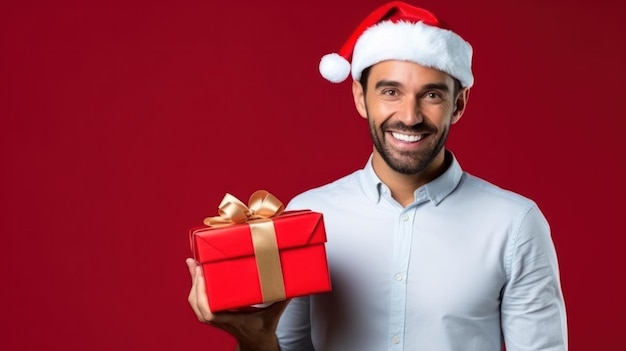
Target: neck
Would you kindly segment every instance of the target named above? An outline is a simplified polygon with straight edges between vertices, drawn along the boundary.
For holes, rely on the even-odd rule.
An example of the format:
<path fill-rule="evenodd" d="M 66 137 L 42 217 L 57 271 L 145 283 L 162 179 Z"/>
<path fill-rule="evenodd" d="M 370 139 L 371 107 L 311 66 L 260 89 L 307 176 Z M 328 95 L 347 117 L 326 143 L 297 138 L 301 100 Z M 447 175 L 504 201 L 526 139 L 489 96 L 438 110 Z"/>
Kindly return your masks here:
<path fill-rule="evenodd" d="M 445 150 L 442 150 L 426 168 L 414 174 L 404 174 L 396 171 L 389 167 L 389 166 L 375 150 L 374 152 L 372 162 L 373 169 L 382 182 L 390 189 L 392 197 L 400 204 L 405 207 L 414 202 L 414 194 L 416 189 L 428 183 L 442 174 L 448 167 L 451 161 L 450 157 L 447 157 Z"/>

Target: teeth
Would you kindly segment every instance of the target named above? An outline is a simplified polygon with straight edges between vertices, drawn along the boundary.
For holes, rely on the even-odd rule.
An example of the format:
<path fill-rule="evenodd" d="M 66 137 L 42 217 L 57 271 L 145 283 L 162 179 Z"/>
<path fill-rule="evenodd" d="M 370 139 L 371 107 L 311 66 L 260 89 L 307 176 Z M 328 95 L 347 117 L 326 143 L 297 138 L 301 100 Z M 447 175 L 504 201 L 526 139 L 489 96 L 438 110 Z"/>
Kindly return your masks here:
<path fill-rule="evenodd" d="M 395 132 L 393 132 L 391 133 L 393 137 L 399 140 L 407 142 L 414 142 L 418 141 L 422 139 L 422 135 L 408 135 Z"/>

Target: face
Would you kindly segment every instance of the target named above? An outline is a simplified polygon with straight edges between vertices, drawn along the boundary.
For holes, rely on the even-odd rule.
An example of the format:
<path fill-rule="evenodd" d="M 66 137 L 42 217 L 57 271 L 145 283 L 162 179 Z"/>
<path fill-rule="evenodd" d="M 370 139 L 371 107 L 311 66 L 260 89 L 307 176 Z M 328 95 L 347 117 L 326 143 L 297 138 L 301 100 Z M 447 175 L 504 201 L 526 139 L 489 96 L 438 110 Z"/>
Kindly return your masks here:
<path fill-rule="evenodd" d="M 446 73 L 410 62 L 392 60 L 379 63 L 371 67 L 368 79 L 366 93 L 358 82 L 353 83 L 353 92 L 357 109 L 361 115 L 368 120 L 370 132 L 374 146 L 374 162 L 382 160 L 393 171 L 404 174 L 415 174 L 443 165 L 444 159 L 444 147 L 451 124 L 456 123 L 464 110 L 468 90 L 463 90 L 455 95 L 454 79 Z"/>

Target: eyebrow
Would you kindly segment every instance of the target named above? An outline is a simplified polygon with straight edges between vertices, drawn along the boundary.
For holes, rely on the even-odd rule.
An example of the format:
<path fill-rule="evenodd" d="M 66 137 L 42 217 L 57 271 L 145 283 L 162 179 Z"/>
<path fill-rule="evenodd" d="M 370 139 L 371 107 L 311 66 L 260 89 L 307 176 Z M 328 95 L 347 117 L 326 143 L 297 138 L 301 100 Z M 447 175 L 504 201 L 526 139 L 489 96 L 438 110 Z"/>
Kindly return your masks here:
<path fill-rule="evenodd" d="M 430 84 L 426 84 L 423 88 L 425 90 L 438 90 L 442 91 L 447 92 L 450 90 L 447 84 L 443 83 L 428 83 Z"/>
<path fill-rule="evenodd" d="M 447 92 L 450 90 L 447 84 L 443 83 L 430 83 L 423 86 L 423 90 L 438 90 L 442 91 Z M 402 84 L 396 81 L 388 80 L 381 80 L 376 83 L 375 88 L 376 89 L 378 89 L 382 87 L 398 87 L 402 86 Z"/>
<path fill-rule="evenodd" d="M 375 86 L 375 89 L 378 89 L 382 87 L 398 87 L 403 85 L 396 81 L 386 80 L 380 80 L 382 81 L 378 81 Z"/>

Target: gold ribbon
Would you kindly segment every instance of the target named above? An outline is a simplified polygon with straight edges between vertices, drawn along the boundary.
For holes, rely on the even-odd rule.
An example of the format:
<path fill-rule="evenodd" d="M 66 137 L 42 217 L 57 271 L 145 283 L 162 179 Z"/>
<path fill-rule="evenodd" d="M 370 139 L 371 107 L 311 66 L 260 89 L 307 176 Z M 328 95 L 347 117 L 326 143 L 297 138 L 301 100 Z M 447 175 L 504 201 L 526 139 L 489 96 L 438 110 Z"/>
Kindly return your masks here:
<path fill-rule="evenodd" d="M 258 219 L 268 218 L 280 215 L 284 211 L 284 207 L 283 203 L 270 193 L 264 190 L 258 190 L 251 195 L 247 206 L 233 195 L 227 193 L 224 197 L 219 206 L 219 216 L 213 217 L 208 217 L 204 219 L 203 223 L 208 226 L 214 226 L 229 225 L 247 222 L 251 220 Z"/>
<path fill-rule="evenodd" d="M 253 193 L 250 198 L 247 206 L 237 198 L 227 193 L 219 206 L 219 216 L 204 218 L 204 224 L 210 226 L 224 226 L 247 222 L 250 227 L 252 240 L 263 301 L 264 303 L 283 300 L 286 298 L 282 271 L 274 224 L 270 218 L 281 214 L 284 209 L 282 202 L 265 190 L 260 190 Z"/>

